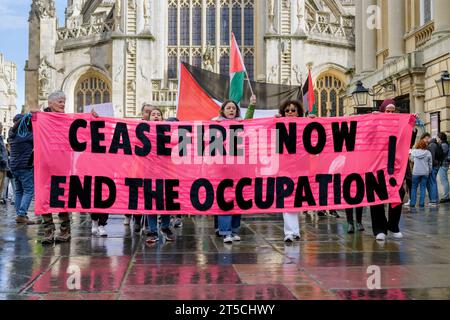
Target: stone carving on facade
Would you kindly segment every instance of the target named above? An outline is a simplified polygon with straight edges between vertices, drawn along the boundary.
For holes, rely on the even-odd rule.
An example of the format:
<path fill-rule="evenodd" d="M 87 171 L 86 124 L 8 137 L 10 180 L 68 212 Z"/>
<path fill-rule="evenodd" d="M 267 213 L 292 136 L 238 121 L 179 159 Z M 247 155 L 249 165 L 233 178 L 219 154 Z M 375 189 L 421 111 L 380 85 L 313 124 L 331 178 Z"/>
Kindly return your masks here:
<path fill-rule="evenodd" d="M 150 33 L 150 0 L 144 0 L 143 6 L 144 24 L 144 32 L 146 33 Z"/>
<path fill-rule="evenodd" d="M 278 70 L 278 65 L 274 65 L 273 67 L 272 65 L 270 72 L 268 76 L 268 82 L 271 83 L 275 83 L 277 82 Z"/>
<path fill-rule="evenodd" d="M 213 68 L 214 60 L 214 48 L 208 44 L 202 56 L 203 64 L 203 69 L 208 70 L 206 71 L 214 72 L 214 66 Z"/>
<path fill-rule="evenodd" d="M 135 10 L 136 8 L 136 0 L 128 0 L 128 8 L 131 10 Z"/>
<path fill-rule="evenodd" d="M 294 65 L 292 69 L 296 77 L 297 83 L 301 85 L 303 84 L 303 74 L 300 72 L 299 67 L 298 65 Z"/>
<path fill-rule="evenodd" d="M 296 32 L 296 34 L 304 34 L 305 32 L 304 24 L 305 20 L 305 5 L 303 0 L 297 0 L 297 14 L 298 26 Z"/>
<path fill-rule="evenodd" d="M 114 17 L 115 23 L 115 31 L 117 32 L 121 32 L 121 16 L 122 14 L 121 9 L 122 11 L 121 6 L 122 0 L 117 0 L 115 3 Z"/>
<path fill-rule="evenodd" d="M 148 79 L 143 70 L 142 66 L 139 66 L 140 74 L 143 80 L 148 81 Z"/>
<path fill-rule="evenodd" d="M 34 0 L 31 6 L 30 17 L 35 16 L 39 18 L 39 19 L 44 18 L 54 18 L 55 16 L 55 7 L 54 0 Z"/>
<path fill-rule="evenodd" d="M 127 84 L 127 87 L 128 91 L 134 93 L 136 90 L 136 81 L 130 79 Z"/>
<path fill-rule="evenodd" d="M 38 69 L 39 81 L 39 93 L 40 97 L 47 97 L 51 89 L 50 85 L 51 83 L 51 71 L 52 67 L 49 64 L 45 59 L 42 59 Z"/>
<path fill-rule="evenodd" d="M 267 0 L 268 4 L 268 12 L 269 28 L 268 32 L 272 34 L 276 33 L 274 24 L 275 16 L 275 0 Z"/>
<path fill-rule="evenodd" d="M 119 81 L 119 77 L 121 74 L 123 70 L 123 66 L 122 64 L 119 68 L 119 69 L 115 75 L 114 80 L 116 83 Z"/>
<path fill-rule="evenodd" d="M 127 53 L 130 55 L 134 54 L 136 46 L 136 41 L 133 39 L 129 39 L 131 40 L 127 40 L 126 45 L 127 43 Z"/>

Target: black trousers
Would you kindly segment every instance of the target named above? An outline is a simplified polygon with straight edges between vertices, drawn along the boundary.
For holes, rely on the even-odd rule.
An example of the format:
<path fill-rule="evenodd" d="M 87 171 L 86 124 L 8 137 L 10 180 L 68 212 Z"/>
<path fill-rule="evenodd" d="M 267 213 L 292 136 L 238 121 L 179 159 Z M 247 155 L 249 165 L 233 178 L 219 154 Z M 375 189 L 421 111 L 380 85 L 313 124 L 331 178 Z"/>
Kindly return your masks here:
<path fill-rule="evenodd" d="M 105 226 L 107 225 L 107 221 L 109 216 L 109 214 L 92 213 L 91 216 L 92 221 L 98 221 L 99 226 Z"/>
<path fill-rule="evenodd" d="M 372 225 L 373 233 L 375 236 L 381 233 L 387 234 L 388 230 L 394 233 L 400 232 L 399 226 L 403 205 L 403 203 L 394 208 L 389 204 L 388 219 L 386 219 L 385 210 L 385 205 L 370 206 Z M 402 186 L 400 190 L 400 198 L 403 200 L 406 193 Z"/>
<path fill-rule="evenodd" d="M 354 224 L 353 212 L 353 208 L 349 208 L 345 210 L 347 219 L 347 222 L 350 224 Z M 357 207 L 356 210 L 356 219 L 357 223 L 361 223 L 362 221 L 362 219 L 363 207 Z"/>

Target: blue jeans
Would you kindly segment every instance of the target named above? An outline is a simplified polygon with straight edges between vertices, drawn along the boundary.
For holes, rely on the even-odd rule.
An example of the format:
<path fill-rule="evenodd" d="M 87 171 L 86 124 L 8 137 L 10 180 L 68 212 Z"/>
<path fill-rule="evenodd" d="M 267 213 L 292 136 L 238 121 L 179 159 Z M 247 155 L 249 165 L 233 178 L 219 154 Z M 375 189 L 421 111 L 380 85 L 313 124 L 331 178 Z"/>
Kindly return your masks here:
<path fill-rule="evenodd" d="M 238 233 L 240 228 L 241 222 L 241 215 L 220 215 L 219 217 L 218 215 L 218 220 L 219 234 L 223 236 L 225 236 Z"/>
<path fill-rule="evenodd" d="M 34 195 L 34 172 L 32 168 L 30 169 L 23 169 L 12 172 L 15 182 L 15 206 L 16 212 L 18 216 L 27 216 L 27 214 L 29 207 Z"/>
<path fill-rule="evenodd" d="M 437 176 L 439 168 L 437 167 L 433 167 L 428 180 L 427 187 L 428 192 L 429 196 L 429 202 L 434 203 L 439 203 L 438 196 Z"/>
<path fill-rule="evenodd" d="M 411 193 L 410 206 L 413 207 L 416 205 L 417 193 L 417 189 L 419 185 L 420 187 L 420 194 L 419 205 L 420 207 L 424 207 L 425 200 L 425 196 L 428 179 L 428 176 L 423 176 L 413 175 L 412 180 L 412 186 Z"/>
<path fill-rule="evenodd" d="M 448 171 L 448 167 L 440 167 L 439 171 L 438 172 L 444 192 L 443 199 L 449 199 L 449 190 Z"/>
<path fill-rule="evenodd" d="M 156 215 L 148 215 L 143 217 L 148 220 L 148 231 L 151 233 L 157 233 L 158 231 L 158 216 Z M 170 227 L 170 215 L 161 215 L 161 229 L 165 229 Z"/>

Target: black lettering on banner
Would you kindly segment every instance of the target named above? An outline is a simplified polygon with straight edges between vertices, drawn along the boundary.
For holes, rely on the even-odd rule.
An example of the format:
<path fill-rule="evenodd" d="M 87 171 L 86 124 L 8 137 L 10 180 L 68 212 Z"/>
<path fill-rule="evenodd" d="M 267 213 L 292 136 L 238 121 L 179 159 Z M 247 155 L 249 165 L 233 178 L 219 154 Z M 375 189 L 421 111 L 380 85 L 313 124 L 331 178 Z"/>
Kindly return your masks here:
<path fill-rule="evenodd" d="M 166 147 L 166 144 L 170 144 L 171 139 L 170 135 L 166 135 L 166 133 L 171 131 L 171 126 L 169 125 L 156 125 L 157 139 L 157 155 L 166 156 L 170 156 L 171 154 L 171 149 Z"/>
<path fill-rule="evenodd" d="M 152 190 L 152 182 L 154 182 L 150 179 L 145 179 L 144 182 L 144 196 L 145 210 L 153 210 L 153 201 L 155 198 L 156 204 L 156 210 L 164 210 L 164 180 L 161 179 L 157 179 L 155 183 L 156 185 L 156 190 Z"/>
<path fill-rule="evenodd" d="M 383 170 L 379 170 L 377 173 L 377 179 L 374 174 L 375 173 L 370 172 L 365 174 L 367 201 L 370 203 L 375 201 L 375 193 L 381 201 L 388 199 L 388 193 L 385 176 Z"/>
<path fill-rule="evenodd" d="M 344 140 L 345 142 L 347 152 L 351 152 L 355 150 L 355 145 L 357 129 L 357 121 L 350 121 L 350 132 L 349 130 L 347 122 L 342 122 L 341 124 L 337 122 L 332 123 L 332 129 L 334 145 L 334 152 L 342 152 L 343 150 Z"/>
<path fill-rule="evenodd" d="M 105 140 L 105 134 L 99 132 L 99 129 L 105 128 L 105 121 L 93 121 L 90 123 L 91 131 L 92 151 L 94 153 L 106 153 L 106 148 L 105 146 L 101 146 L 100 143 L 101 142 Z"/>
<path fill-rule="evenodd" d="M 176 190 L 174 190 L 175 187 L 179 187 L 179 180 L 166 180 L 165 183 L 165 194 L 166 210 L 169 211 L 176 211 L 180 210 L 180 203 L 175 202 L 179 197 L 179 192 Z"/>
<path fill-rule="evenodd" d="M 238 207 L 242 210 L 248 210 L 252 208 L 253 204 L 253 203 L 252 199 L 246 200 L 244 198 L 243 191 L 244 187 L 253 185 L 252 184 L 252 179 L 250 178 L 244 178 L 240 179 L 236 186 L 235 195 L 236 193 L 236 200 Z"/>
<path fill-rule="evenodd" d="M 215 156 L 216 154 L 216 150 L 218 150 L 220 155 L 222 156 L 226 156 L 226 152 L 225 148 L 224 143 L 226 140 L 226 136 L 227 136 L 225 128 L 219 125 L 212 124 L 209 128 L 210 139 L 209 148 L 209 155 L 211 156 Z M 217 134 L 220 133 L 220 135 Z"/>
<path fill-rule="evenodd" d="M 53 208 L 64 208 L 65 202 L 61 200 L 59 200 L 59 197 L 64 195 L 64 188 L 60 188 L 60 184 L 66 183 L 66 177 L 64 176 L 51 176 L 50 200 L 50 207 Z"/>
<path fill-rule="evenodd" d="M 299 208 L 303 207 L 303 202 L 307 202 L 308 206 L 316 206 L 316 202 L 313 195 L 308 177 L 303 176 L 298 178 L 296 193 L 295 194 L 294 207 L 299 207 Z"/>
<path fill-rule="evenodd" d="M 255 181 L 255 202 L 256 206 L 260 209 L 266 209 L 270 208 L 273 204 L 274 200 L 275 184 L 275 178 L 273 178 L 269 177 L 268 179 L 267 177 L 266 194 L 266 199 L 264 202 L 263 197 L 263 178 L 256 178 Z"/>
<path fill-rule="evenodd" d="M 228 188 L 232 188 L 234 184 L 233 180 L 231 179 L 225 179 L 221 181 L 217 187 L 216 193 L 217 195 L 217 203 L 219 207 L 222 211 L 229 211 L 233 209 L 234 208 L 234 204 L 233 200 L 232 200 L 228 202 L 225 200 L 225 189 Z"/>
<path fill-rule="evenodd" d="M 203 125 L 199 125 L 198 127 L 197 125 L 197 133 L 196 131 L 197 139 L 197 156 L 202 157 L 204 154 L 205 147 L 205 143 L 204 139 L 205 129 Z"/>
<path fill-rule="evenodd" d="M 115 182 L 111 178 L 99 176 L 95 178 L 94 197 L 94 208 L 107 209 L 114 205 L 116 198 L 116 194 L 117 192 Z M 108 197 L 103 201 L 103 185 L 105 185 L 109 191 Z"/>
<path fill-rule="evenodd" d="M 320 175 L 316 175 L 316 180 L 319 184 L 319 205 L 322 206 L 327 206 L 328 204 L 328 186 L 332 181 L 333 176 L 330 174 L 318 174 Z"/>
<path fill-rule="evenodd" d="M 212 206 L 214 202 L 214 189 L 210 181 L 206 179 L 198 179 L 192 184 L 190 192 L 190 197 L 191 203 L 196 210 L 201 211 L 205 211 L 209 210 Z M 200 203 L 199 194 L 200 188 L 204 188 L 206 193 L 206 197 L 204 203 Z"/>
<path fill-rule="evenodd" d="M 128 209 L 131 210 L 138 210 L 139 187 L 140 189 L 143 185 L 143 179 L 135 178 L 126 178 L 125 181 L 125 185 L 129 187 L 129 194 Z"/>
<path fill-rule="evenodd" d="M 146 123 L 141 123 L 137 125 L 136 130 L 136 135 L 137 139 L 141 142 L 143 146 L 142 147 L 138 146 L 135 146 L 135 155 L 143 157 L 148 156 L 151 150 L 151 144 L 150 140 L 145 134 L 145 132 L 149 133 L 150 131 L 150 125 Z"/>
<path fill-rule="evenodd" d="M 334 177 L 333 181 L 334 189 L 334 203 L 337 204 L 341 204 L 342 199 L 341 198 L 341 174 L 335 174 Z"/>
<path fill-rule="evenodd" d="M 132 155 L 132 150 L 129 136 L 127 124 L 121 122 L 117 122 L 109 151 L 109 153 L 113 154 L 117 154 L 119 149 L 122 149 L 125 155 Z"/>
<path fill-rule="evenodd" d="M 84 182 L 82 183 L 79 176 L 70 176 L 69 183 L 69 191 L 68 204 L 68 208 L 77 208 L 77 199 L 79 200 L 80 204 L 83 209 L 87 209 L 91 208 L 91 200 L 92 180 L 92 176 L 84 176 Z"/>
<path fill-rule="evenodd" d="M 80 142 L 77 138 L 77 133 L 79 128 L 87 128 L 87 121 L 83 119 L 78 119 L 74 121 L 73 121 L 70 127 L 69 132 L 69 139 L 70 145 L 72 149 L 73 150 L 77 152 L 82 152 L 86 150 L 87 144 L 86 142 Z"/>
<path fill-rule="evenodd" d="M 238 136 L 239 133 L 244 131 L 244 126 L 242 125 L 230 125 L 230 140 L 231 144 L 230 149 L 230 155 L 233 156 L 243 156 L 244 154 L 244 150 L 242 149 L 238 149 L 238 145 L 242 145 L 243 141 L 243 137 L 242 136 Z"/>
<path fill-rule="evenodd" d="M 289 134 L 287 131 L 285 123 L 277 123 L 276 126 L 277 134 L 276 149 L 278 154 L 284 154 L 284 149 L 283 145 L 285 146 L 289 154 L 296 154 L 297 130 L 297 125 L 294 121 L 294 123 L 289 123 Z"/>
<path fill-rule="evenodd" d="M 181 125 L 178 127 L 179 141 L 179 156 L 182 157 L 188 156 L 188 150 L 187 146 L 188 144 L 192 144 L 192 137 L 187 137 L 187 132 L 192 133 L 193 127 L 189 125 Z"/>
<path fill-rule="evenodd" d="M 291 178 L 285 177 L 277 177 L 276 180 L 276 208 L 284 208 L 285 206 L 285 198 L 289 197 L 293 192 L 294 190 L 294 183 Z"/>
<path fill-rule="evenodd" d="M 351 205 L 356 205 L 361 204 L 364 198 L 365 190 L 364 181 L 362 177 L 358 174 L 354 173 L 356 174 L 351 174 L 344 179 L 343 186 L 343 196 L 346 202 Z M 354 182 L 356 183 L 356 193 L 354 197 L 352 197 L 351 192 L 351 187 Z"/>
<path fill-rule="evenodd" d="M 305 149 L 309 154 L 315 155 L 320 154 L 323 150 L 326 144 L 326 133 L 325 129 L 321 124 L 317 122 L 315 122 L 308 124 L 305 128 L 303 134 L 303 141 Z M 318 140 L 316 146 L 312 146 L 312 135 L 313 131 L 316 131 L 318 135 Z"/>

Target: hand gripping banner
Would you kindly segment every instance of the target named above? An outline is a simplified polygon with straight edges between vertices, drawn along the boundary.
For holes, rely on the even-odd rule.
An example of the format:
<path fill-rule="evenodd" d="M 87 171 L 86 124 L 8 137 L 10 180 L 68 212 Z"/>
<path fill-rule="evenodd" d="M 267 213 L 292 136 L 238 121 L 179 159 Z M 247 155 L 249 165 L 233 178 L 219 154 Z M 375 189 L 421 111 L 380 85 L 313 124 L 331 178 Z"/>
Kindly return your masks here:
<path fill-rule="evenodd" d="M 401 203 L 399 191 L 404 179 L 415 116 L 411 115 L 382 114 L 334 118 L 271 118 L 239 121 L 175 122 L 150 122 L 128 119 L 96 118 L 88 114 L 70 114 L 36 113 L 33 117 L 33 129 L 35 149 L 35 185 L 36 193 L 35 210 L 37 214 L 53 212 L 88 212 L 122 214 L 247 214 L 285 212 L 326 209 L 341 209 L 387 203 Z"/>

